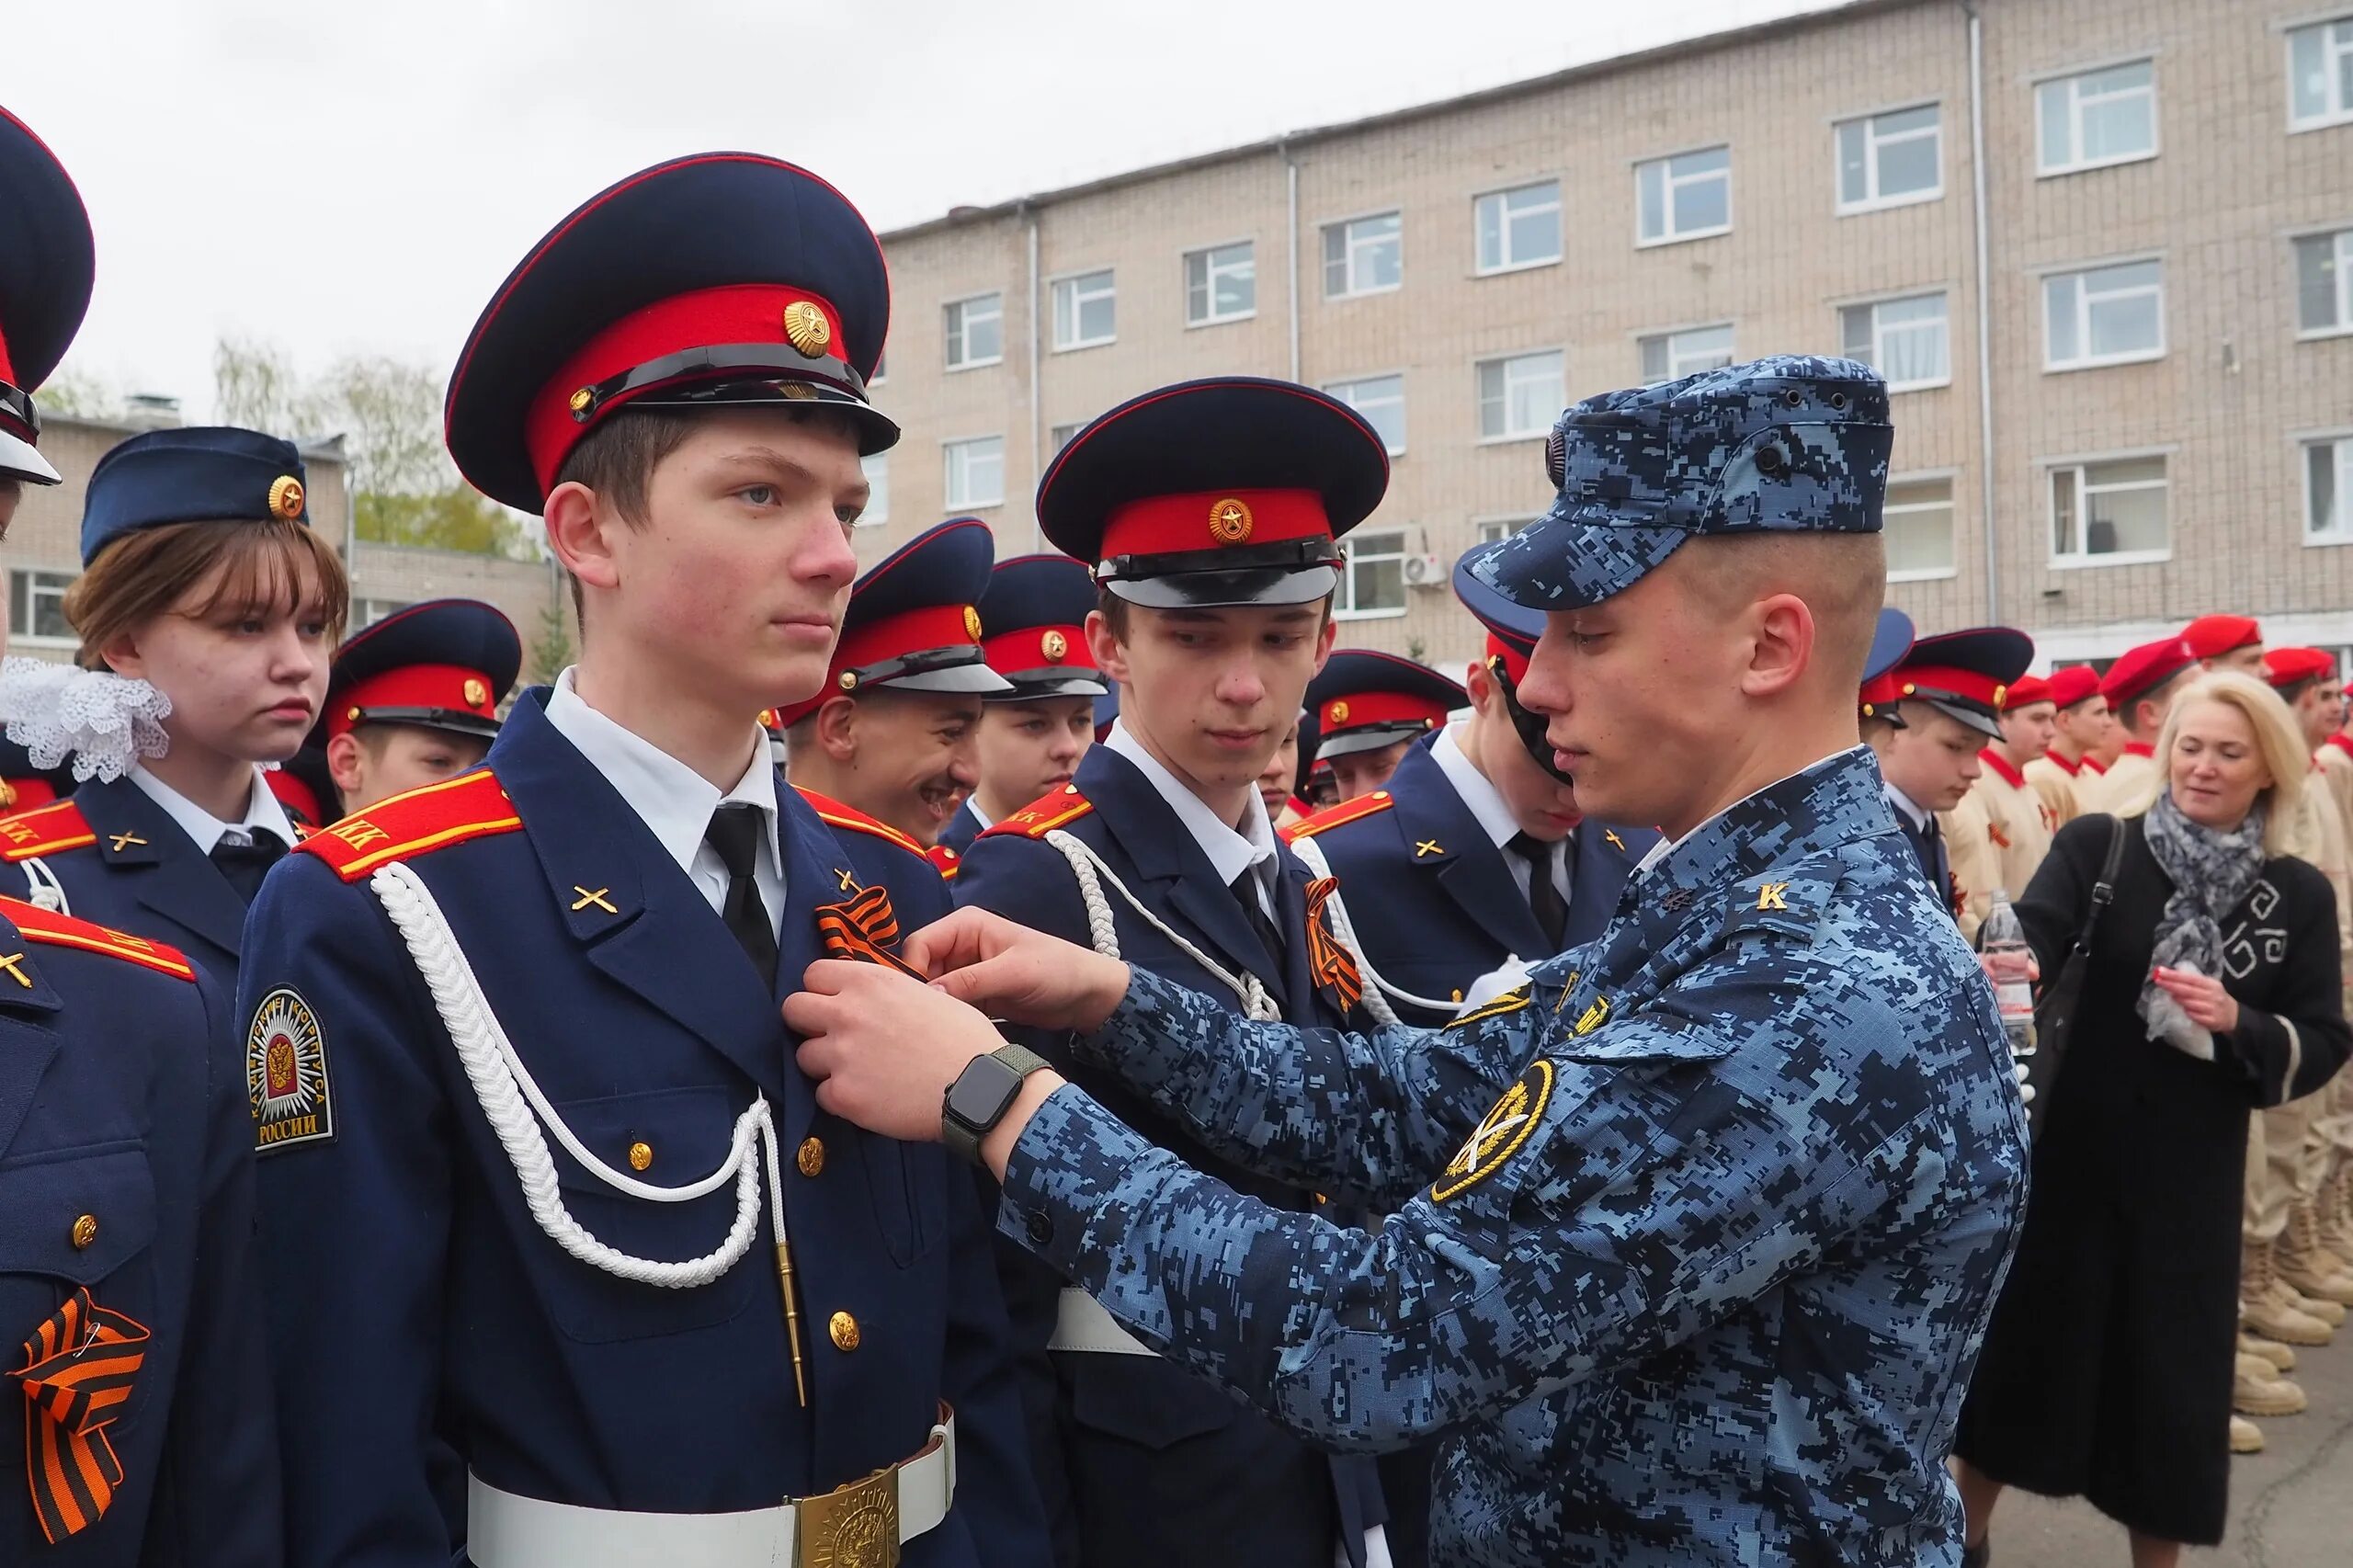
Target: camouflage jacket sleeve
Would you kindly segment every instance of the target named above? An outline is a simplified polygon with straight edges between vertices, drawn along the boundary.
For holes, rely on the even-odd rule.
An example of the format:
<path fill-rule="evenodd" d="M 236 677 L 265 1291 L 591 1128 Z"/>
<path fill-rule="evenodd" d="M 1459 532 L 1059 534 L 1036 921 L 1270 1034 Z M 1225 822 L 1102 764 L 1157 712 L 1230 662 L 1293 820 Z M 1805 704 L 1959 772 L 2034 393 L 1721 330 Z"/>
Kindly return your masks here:
<path fill-rule="evenodd" d="M 1131 1085 L 1186 1122 L 1203 1143 L 1248 1168 L 1324 1193 L 1343 1204 L 1383 1211 L 1400 1206 L 1449 1157 L 1515 1074 L 1536 1053 L 1542 1015 L 1526 984 L 1439 1030 L 1398 1027 L 1366 1035 L 1245 1020 L 1172 982 L 1137 968 L 1126 998 L 1100 1030 L 1077 1041 L 1078 1055 L 1108 1065 Z"/>
<path fill-rule="evenodd" d="M 1303 1437 L 1337 1449 L 1389 1449 L 1489 1419 L 1518 1404 L 1676 1346 L 1806 1269 L 1869 1218 L 1933 1210 L 1966 1096 L 1917 1096 L 1859 1117 L 1846 1109 L 1859 1087 L 1836 1073 L 1807 1070 L 1806 998 L 1797 988 L 1742 987 L 1737 1024 L 1704 1011 L 1663 1010 L 1555 1029 L 1449 1161 L 1431 1162 L 1438 1177 L 1370 1234 L 1246 1199 L 1140 1140 L 1075 1088 L 1060 1087 L 1031 1119 L 1013 1151 L 998 1219 L 1001 1231 L 1088 1290 L 1142 1341 L 1211 1378 Z M 1131 1033 L 1148 1026 L 1147 1007 L 1188 1051 L 1242 1053 L 1277 1039 L 1176 996 L 1147 992 L 1119 1021 Z M 1849 996 L 1837 1027 L 1897 1040 L 1902 1024 L 1888 1007 Z M 1378 1137 L 1369 1108 L 1320 1132 L 1289 1131 L 1306 1149 Z M 1369 1054 L 1344 1065 L 1339 1040 L 1325 1038 L 1296 1083 L 1347 1070 L 1366 1081 L 1377 1071 Z M 1967 1013 L 1967 999 L 1929 986 L 1916 1003 Z M 1374 1159 L 1402 1163 L 1409 1138 L 1384 1138 Z M 1275 1098 L 1274 1119 L 1288 1121 L 1289 1099 Z"/>

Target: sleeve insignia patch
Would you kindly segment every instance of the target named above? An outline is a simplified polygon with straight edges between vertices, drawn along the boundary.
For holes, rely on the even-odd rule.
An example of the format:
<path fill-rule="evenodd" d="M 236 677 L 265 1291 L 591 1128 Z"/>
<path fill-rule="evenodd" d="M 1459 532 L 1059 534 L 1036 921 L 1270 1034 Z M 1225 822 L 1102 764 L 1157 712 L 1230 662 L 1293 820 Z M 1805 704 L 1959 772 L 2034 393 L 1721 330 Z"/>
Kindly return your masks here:
<path fill-rule="evenodd" d="M 304 1143 L 333 1142 L 335 1134 L 324 1032 L 310 1006 L 293 989 L 281 987 L 267 994 L 259 1004 L 249 1028 L 247 1044 L 248 1098 L 256 1125 L 256 1153 L 270 1153 Z"/>
<path fill-rule="evenodd" d="M 1540 1119 L 1554 1083 L 1554 1069 L 1549 1061 L 1539 1058 L 1509 1086 L 1448 1165 L 1439 1181 L 1431 1187 L 1432 1202 L 1442 1203 L 1461 1195 L 1494 1174 L 1524 1145 Z"/>

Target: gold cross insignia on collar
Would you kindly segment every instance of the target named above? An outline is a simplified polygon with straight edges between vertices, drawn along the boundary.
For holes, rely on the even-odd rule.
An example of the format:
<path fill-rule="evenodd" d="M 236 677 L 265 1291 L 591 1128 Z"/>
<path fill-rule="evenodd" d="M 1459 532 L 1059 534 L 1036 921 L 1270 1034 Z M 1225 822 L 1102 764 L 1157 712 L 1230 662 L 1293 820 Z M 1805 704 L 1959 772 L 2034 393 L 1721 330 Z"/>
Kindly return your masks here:
<path fill-rule="evenodd" d="M 864 891 L 858 883 L 852 870 L 837 868 L 835 873 L 838 882 L 838 891 L 847 893 Z"/>
<path fill-rule="evenodd" d="M 32 989 L 34 985 L 32 979 L 19 967 L 25 955 L 21 952 L 0 955 L 0 971 L 4 971 L 24 989 Z"/>
<path fill-rule="evenodd" d="M 592 891 L 575 883 L 574 891 L 581 896 L 570 905 L 573 912 L 581 912 L 593 906 L 607 913 L 618 915 L 618 908 L 607 898 L 610 888 L 601 888 Z"/>
<path fill-rule="evenodd" d="M 1622 852 L 1627 848 L 1623 841 L 1613 830 L 1605 828 L 1604 835 L 1607 842 Z"/>
<path fill-rule="evenodd" d="M 1426 856 L 1442 854 L 1443 850 L 1438 843 L 1434 840 L 1415 841 L 1415 858 L 1418 858 Z"/>
<path fill-rule="evenodd" d="M 131 831 L 127 830 L 111 835 L 111 850 L 119 854 L 124 850 L 128 845 L 146 846 L 148 841 Z"/>

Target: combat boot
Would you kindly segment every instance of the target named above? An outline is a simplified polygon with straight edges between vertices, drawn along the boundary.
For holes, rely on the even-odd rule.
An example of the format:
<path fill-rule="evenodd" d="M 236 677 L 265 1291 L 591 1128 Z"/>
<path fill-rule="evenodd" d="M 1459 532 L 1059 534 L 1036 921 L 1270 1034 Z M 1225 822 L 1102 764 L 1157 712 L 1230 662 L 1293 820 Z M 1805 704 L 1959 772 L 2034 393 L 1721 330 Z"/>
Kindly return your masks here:
<path fill-rule="evenodd" d="M 2243 1329 L 2238 1335 L 2238 1353 L 2260 1358 L 2276 1371 L 2282 1374 L 2292 1372 L 2296 1365 L 2295 1353 L 2290 1347 L 2279 1342 L 2256 1335 Z"/>
<path fill-rule="evenodd" d="M 2323 1190 L 2320 1202 L 2323 1243 L 2330 1251 L 2340 1258 L 2353 1259 L 2353 1163 L 2347 1163 L 2336 1171 Z"/>
<path fill-rule="evenodd" d="M 2240 1298 L 2245 1326 L 2255 1335 L 2291 1346 L 2318 1346 L 2329 1344 L 2333 1335 L 2329 1324 L 2304 1312 L 2291 1301 L 2286 1289 L 2274 1273 L 2271 1243 L 2243 1240 Z"/>
<path fill-rule="evenodd" d="M 2308 1296 L 2286 1285 L 2283 1279 L 2279 1286 L 2289 1304 L 2306 1315 L 2316 1319 L 2332 1330 L 2346 1324 L 2348 1310 L 2344 1304 L 2324 1298 Z"/>
<path fill-rule="evenodd" d="M 2263 1452 L 2264 1439 L 2260 1430 L 2253 1422 L 2234 1415 L 2229 1418 L 2229 1451 L 2234 1455 L 2246 1455 Z"/>
<path fill-rule="evenodd" d="M 2278 1277 L 2298 1294 L 2315 1301 L 2343 1305 L 2353 1302 L 2353 1276 L 2347 1276 L 2341 1260 L 2321 1247 L 2317 1212 L 2312 1202 L 2299 1202 L 2290 1209 L 2288 1227 L 2276 1246 L 2275 1265 Z"/>
<path fill-rule="evenodd" d="M 2271 1417 L 2291 1415 L 2303 1412 L 2307 1406 L 2306 1395 L 2298 1385 L 2279 1376 L 2268 1362 L 2257 1357 L 2242 1354 L 2236 1357 L 2232 1407 L 2238 1415 L 2253 1417 Z"/>

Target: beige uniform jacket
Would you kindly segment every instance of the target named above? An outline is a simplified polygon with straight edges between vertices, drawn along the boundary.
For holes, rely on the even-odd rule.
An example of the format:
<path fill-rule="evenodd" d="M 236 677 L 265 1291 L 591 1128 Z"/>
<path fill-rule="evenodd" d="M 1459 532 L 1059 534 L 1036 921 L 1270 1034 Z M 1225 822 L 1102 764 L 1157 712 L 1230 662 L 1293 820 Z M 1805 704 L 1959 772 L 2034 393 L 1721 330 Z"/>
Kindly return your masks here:
<path fill-rule="evenodd" d="M 1980 754 L 1984 769 L 1958 806 L 1942 818 L 1952 872 L 1965 900 L 1958 920 L 1963 936 L 1972 941 L 1990 910 L 1994 893 L 1999 889 L 2014 900 L 2020 896 L 2050 850 L 2054 826 L 2041 795 L 2004 758 L 1990 749 Z"/>

